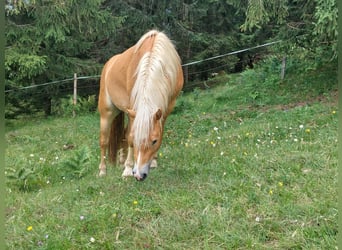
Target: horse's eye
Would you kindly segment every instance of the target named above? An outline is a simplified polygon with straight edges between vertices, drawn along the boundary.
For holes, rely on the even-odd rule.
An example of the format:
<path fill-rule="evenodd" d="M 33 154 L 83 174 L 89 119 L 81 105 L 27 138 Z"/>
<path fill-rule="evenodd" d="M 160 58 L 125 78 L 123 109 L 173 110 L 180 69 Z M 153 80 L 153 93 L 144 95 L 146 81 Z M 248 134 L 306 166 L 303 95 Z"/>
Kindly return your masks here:
<path fill-rule="evenodd" d="M 153 140 L 152 142 L 152 146 L 156 144 L 157 142 L 157 140 Z"/>

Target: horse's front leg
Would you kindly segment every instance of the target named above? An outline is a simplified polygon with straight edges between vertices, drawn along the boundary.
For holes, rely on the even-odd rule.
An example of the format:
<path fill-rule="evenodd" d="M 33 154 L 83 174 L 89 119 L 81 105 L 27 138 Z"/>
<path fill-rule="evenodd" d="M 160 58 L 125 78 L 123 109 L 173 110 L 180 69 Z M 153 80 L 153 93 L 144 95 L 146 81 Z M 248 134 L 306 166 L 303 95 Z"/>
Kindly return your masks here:
<path fill-rule="evenodd" d="M 120 166 L 124 166 L 124 164 L 127 158 L 128 143 L 127 138 L 127 134 L 124 140 L 123 138 L 123 140 L 121 144 L 122 148 L 118 151 L 119 157 L 119 164 Z M 126 129 L 127 131 L 127 128 Z"/>
<path fill-rule="evenodd" d="M 133 172 L 134 158 L 133 160 L 134 155 L 134 151 L 132 146 L 128 146 L 128 149 L 127 156 L 126 160 L 124 164 L 125 169 L 124 170 L 122 176 L 123 177 L 133 176 Z"/>

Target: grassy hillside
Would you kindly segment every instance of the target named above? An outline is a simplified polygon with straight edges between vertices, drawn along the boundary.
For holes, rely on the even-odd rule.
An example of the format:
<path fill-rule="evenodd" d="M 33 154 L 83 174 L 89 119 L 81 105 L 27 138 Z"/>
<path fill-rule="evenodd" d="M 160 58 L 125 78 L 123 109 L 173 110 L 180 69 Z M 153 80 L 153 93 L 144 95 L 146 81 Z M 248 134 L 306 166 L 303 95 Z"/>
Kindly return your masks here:
<path fill-rule="evenodd" d="M 105 178 L 97 178 L 99 159 L 98 137 L 99 117 L 97 113 L 68 118 L 55 118 L 7 122 L 6 145 L 6 242 L 9 249 L 335 249 L 337 229 L 337 123 L 337 84 L 334 69 L 327 68 L 319 72 L 315 71 L 287 75 L 285 81 L 279 82 L 277 74 L 271 74 L 264 70 L 250 70 L 238 75 L 222 76 L 208 81 L 209 89 L 197 89 L 180 97 L 174 112 L 168 119 L 159 156 L 159 167 L 153 170 L 144 182 L 121 178 L 122 168 L 111 166 Z"/>

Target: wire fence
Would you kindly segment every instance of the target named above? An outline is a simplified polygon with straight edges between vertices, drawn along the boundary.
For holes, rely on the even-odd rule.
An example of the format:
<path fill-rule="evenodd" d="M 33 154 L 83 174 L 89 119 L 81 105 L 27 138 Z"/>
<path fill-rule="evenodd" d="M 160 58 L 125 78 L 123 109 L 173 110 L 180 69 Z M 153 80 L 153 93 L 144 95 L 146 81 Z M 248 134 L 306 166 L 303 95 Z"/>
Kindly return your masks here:
<path fill-rule="evenodd" d="M 5 99 L 11 102 L 16 95 L 20 95 L 24 100 L 27 97 L 43 103 L 47 100 L 50 104 L 46 104 L 51 106 L 51 102 L 58 105 L 64 99 L 73 99 L 73 103 L 76 104 L 77 99 L 83 97 L 95 96 L 95 100 L 99 92 L 100 83 L 99 82 L 100 75 L 78 76 L 75 73 L 74 77 L 38 84 L 10 89 L 5 89 Z M 182 64 L 185 78 L 185 83 L 182 91 L 188 91 L 198 87 L 208 87 L 205 81 L 211 78 L 211 74 L 215 75 L 222 70 L 225 71 L 233 64 L 232 61 L 222 60 L 222 58 L 243 53 L 249 51 L 273 45 L 282 42 L 280 41 L 275 41 L 256 46 L 235 51 L 203 59 Z M 242 60 L 240 55 L 240 60 L 238 63 L 246 65 L 250 59 L 246 58 Z M 57 93 L 54 95 L 50 94 L 54 86 Z M 196 65 L 205 63 L 205 66 L 198 66 Z M 215 60 L 217 62 L 211 62 Z"/>
<path fill-rule="evenodd" d="M 187 63 L 183 64 L 182 63 L 182 67 L 185 67 L 194 65 L 210 61 L 228 56 L 234 55 L 253 50 L 264 47 L 270 46 L 281 42 L 281 40 L 271 42 L 260 45 L 239 50 L 219 55 Z M 5 94 L 6 93 L 28 89 L 41 87 L 46 86 L 68 82 L 74 81 L 74 78 L 68 78 L 66 79 L 53 81 L 34 85 L 17 88 L 15 89 L 5 90 Z M 218 70 L 227 66 L 229 64 L 224 64 L 222 65 L 206 69 L 201 71 L 193 72 L 188 73 L 188 75 L 194 75 L 206 72 L 211 72 L 215 70 Z M 92 76 L 79 76 L 78 75 L 77 80 L 91 79 L 96 79 L 100 78 L 100 75 L 94 75 Z M 82 87 L 86 88 L 85 86 Z"/>

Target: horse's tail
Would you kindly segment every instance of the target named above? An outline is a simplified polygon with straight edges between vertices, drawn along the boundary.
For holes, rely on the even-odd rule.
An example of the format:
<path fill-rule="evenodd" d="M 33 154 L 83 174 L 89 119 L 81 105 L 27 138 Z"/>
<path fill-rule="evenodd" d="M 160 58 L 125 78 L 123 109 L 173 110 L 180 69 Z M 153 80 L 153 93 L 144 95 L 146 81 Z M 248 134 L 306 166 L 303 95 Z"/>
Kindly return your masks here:
<path fill-rule="evenodd" d="M 112 123 L 110 133 L 108 147 L 108 153 L 109 161 L 112 163 L 116 163 L 117 153 L 120 148 L 123 144 L 124 136 L 125 136 L 124 119 L 124 112 L 120 112 L 120 114 L 115 117 Z"/>

